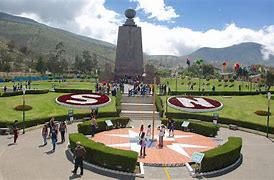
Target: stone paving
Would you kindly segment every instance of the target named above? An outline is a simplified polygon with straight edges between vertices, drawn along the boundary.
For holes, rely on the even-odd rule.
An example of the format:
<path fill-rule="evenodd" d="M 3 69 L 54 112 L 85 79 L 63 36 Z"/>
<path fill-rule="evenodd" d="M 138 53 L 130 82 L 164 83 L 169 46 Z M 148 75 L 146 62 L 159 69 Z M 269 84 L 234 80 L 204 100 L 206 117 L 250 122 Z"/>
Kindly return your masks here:
<path fill-rule="evenodd" d="M 147 156 L 145 158 L 141 157 L 137 158 L 139 162 L 143 162 L 145 165 L 162 166 L 164 165 L 175 166 L 179 164 L 182 165 L 185 163 L 190 161 L 191 156 L 193 152 L 200 152 L 208 150 L 214 148 L 218 144 L 211 139 L 207 137 L 192 133 L 188 132 L 179 131 L 175 130 L 175 137 L 168 137 L 168 131 L 166 130 L 164 141 L 164 147 L 161 149 L 157 148 L 157 142 L 147 141 L 147 145 L 146 152 Z M 103 143 L 108 146 L 122 149 L 131 150 L 135 151 L 139 153 L 140 149 L 139 140 L 139 132 L 138 128 L 125 128 L 123 129 L 116 129 L 99 133 L 93 138 L 94 141 Z M 157 129 L 155 129 L 155 138 L 158 138 Z M 151 139 L 148 136 L 147 139 Z"/>

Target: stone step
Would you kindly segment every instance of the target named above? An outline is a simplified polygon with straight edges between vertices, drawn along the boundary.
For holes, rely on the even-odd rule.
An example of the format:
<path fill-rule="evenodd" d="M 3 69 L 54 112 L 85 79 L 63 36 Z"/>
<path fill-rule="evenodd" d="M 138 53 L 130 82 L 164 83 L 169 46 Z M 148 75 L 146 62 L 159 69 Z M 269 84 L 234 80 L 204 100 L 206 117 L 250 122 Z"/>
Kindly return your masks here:
<path fill-rule="evenodd" d="M 143 111 L 129 110 L 123 110 L 122 109 L 121 114 L 138 114 L 136 115 L 141 114 L 139 115 L 145 114 L 149 114 L 153 115 L 153 111 Z M 154 111 L 154 114 L 160 114 L 156 111 Z"/>
<path fill-rule="evenodd" d="M 142 105 L 144 106 L 136 105 L 122 105 L 121 108 L 122 111 L 142 111 L 140 112 L 145 111 L 151 111 L 155 110 L 156 112 L 156 107 L 152 105 L 153 106 L 149 105 Z"/>
<path fill-rule="evenodd" d="M 131 97 L 123 96 L 121 102 L 124 103 L 129 103 L 144 104 L 153 104 L 153 98 L 149 96 L 141 97 Z"/>

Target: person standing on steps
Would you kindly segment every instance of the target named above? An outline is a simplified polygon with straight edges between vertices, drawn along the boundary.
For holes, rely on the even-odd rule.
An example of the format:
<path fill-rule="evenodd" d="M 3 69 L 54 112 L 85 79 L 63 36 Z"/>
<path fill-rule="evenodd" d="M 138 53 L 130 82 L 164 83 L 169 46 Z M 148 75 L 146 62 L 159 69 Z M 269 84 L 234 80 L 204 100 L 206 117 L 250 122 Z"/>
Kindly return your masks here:
<path fill-rule="evenodd" d="M 48 127 L 46 123 L 42 129 L 42 135 L 44 142 L 43 146 L 44 144 L 44 146 L 47 145 L 47 141 L 48 131 Z"/>
<path fill-rule="evenodd" d="M 12 143 L 16 144 L 18 137 L 19 132 L 18 125 L 18 120 L 15 120 L 13 125 L 12 128 L 14 136 L 14 142 Z"/>
<path fill-rule="evenodd" d="M 83 162 L 86 152 L 85 148 L 82 145 L 81 147 L 81 143 L 79 141 L 76 143 L 76 147 L 74 151 L 74 157 L 73 155 L 74 163 L 74 170 L 71 172 L 74 174 L 76 174 L 78 169 L 79 166 L 81 171 L 80 174 L 82 177 L 83 173 Z"/>

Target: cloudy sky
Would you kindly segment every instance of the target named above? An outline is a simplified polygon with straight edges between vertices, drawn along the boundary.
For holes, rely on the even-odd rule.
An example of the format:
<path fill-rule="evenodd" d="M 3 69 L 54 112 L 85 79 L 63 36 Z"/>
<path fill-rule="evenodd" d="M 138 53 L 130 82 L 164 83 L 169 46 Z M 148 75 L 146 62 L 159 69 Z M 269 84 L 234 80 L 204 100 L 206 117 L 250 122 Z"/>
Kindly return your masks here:
<path fill-rule="evenodd" d="M 118 26 L 123 24 L 125 20 L 124 13 L 125 9 L 132 8 L 137 11 L 137 16 L 135 22 L 142 27 L 143 43 L 143 48 L 146 53 L 153 54 L 186 55 L 201 47 L 224 47 L 243 42 L 255 42 L 263 44 L 262 55 L 267 59 L 270 54 L 274 54 L 274 0 L 180 0 L 0 0 L 0 11 L 12 14 L 31 18 L 39 22 L 93 38 L 103 40 L 115 44 L 117 40 Z"/>

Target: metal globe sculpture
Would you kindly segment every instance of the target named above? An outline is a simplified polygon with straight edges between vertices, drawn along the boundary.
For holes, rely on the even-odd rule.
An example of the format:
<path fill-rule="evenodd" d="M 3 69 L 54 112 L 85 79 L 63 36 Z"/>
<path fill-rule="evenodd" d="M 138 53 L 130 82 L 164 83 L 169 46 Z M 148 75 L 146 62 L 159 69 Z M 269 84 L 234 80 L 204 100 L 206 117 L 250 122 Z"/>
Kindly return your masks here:
<path fill-rule="evenodd" d="M 127 9 L 125 12 L 125 16 L 129 19 L 133 19 L 135 17 L 136 13 L 137 12 L 133 9 Z"/>

